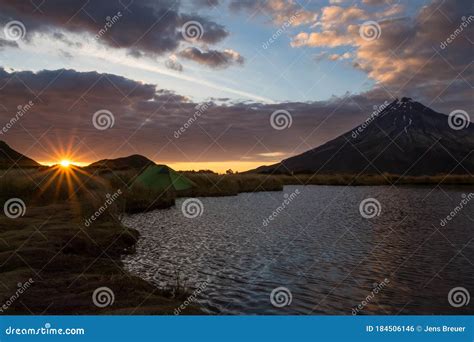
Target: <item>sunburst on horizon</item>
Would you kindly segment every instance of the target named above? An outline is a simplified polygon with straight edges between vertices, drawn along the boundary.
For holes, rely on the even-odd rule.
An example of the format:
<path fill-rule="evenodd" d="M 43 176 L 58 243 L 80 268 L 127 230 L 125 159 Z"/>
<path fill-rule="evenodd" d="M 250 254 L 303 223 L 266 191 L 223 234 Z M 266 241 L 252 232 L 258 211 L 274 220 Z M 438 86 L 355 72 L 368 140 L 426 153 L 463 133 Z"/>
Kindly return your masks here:
<path fill-rule="evenodd" d="M 61 165 L 61 167 L 65 168 L 69 168 L 72 164 L 72 162 L 71 161 L 67 159 L 62 159 L 64 160 L 61 160 L 59 164 Z"/>

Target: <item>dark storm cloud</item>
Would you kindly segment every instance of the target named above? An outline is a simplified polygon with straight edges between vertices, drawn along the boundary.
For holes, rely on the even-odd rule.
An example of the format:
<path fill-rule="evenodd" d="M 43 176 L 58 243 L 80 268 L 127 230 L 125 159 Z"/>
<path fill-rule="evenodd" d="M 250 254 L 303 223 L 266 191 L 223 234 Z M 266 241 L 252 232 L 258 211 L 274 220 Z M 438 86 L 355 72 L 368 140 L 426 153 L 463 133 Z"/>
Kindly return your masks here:
<path fill-rule="evenodd" d="M 188 98 L 174 92 L 114 75 L 68 70 L 41 71 L 36 73 L 25 71 L 9 73 L 0 68 L 0 127 L 4 126 L 16 113 L 18 106 L 33 101 L 34 105 L 16 124 L 0 137 L 20 150 L 26 151 L 40 139 L 30 153 L 31 157 L 41 160 L 48 160 L 47 152 L 42 146 L 55 139 L 66 143 L 72 136 L 76 137 L 78 151 L 88 160 L 137 153 L 143 154 L 158 161 L 217 160 L 261 160 L 259 154 L 278 152 L 291 154 L 301 152 L 332 138 L 365 120 L 376 98 L 368 98 L 364 96 L 350 96 L 319 102 L 305 103 L 299 102 L 275 104 L 265 104 L 253 102 L 216 104 L 212 99 L 205 103 L 197 103 Z M 289 111 L 294 119 L 291 128 L 281 131 L 274 130 L 270 123 L 270 117 L 273 112 L 282 109 Z M 115 121 L 113 128 L 103 131 L 97 130 L 92 123 L 93 114 L 103 108 L 113 113 Z M 200 114 L 197 120 L 175 139 L 175 132 L 188 123 L 198 110 Z"/>
<path fill-rule="evenodd" d="M 1 91 L 0 98 L 4 103 L 8 98 L 19 99 L 26 99 L 25 96 L 39 96 L 40 100 L 49 97 L 55 100 L 59 98 L 77 99 L 83 96 L 90 96 L 91 98 L 108 99 L 116 99 L 115 97 L 117 92 L 124 94 L 128 98 L 152 99 L 155 94 L 155 85 L 139 83 L 123 77 L 111 74 L 102 74 L 95 72 L 79 72 L 69 69 L 53 70 L 55 71 L 45 70 L 36 73 L 29 71 L 22 71 L 9 73 L 0 67 L 0 87 Z"/>
<path fill-rule="evenodd" d="M 158 55 L 175 50 L 183 40 L 181 29 L 184 23 L 191 20 L 198 21 L 204 30 L 199 42 L 213 44 L 220 41 L 229 34 L 222 25 L 200 16 L 179 13 L 180 1 L 162 0 L 158 1 L 146 0 L 125 1 L 103 0 L 86 1 L 82 0 L 72 0 L 68 1 L 52 0 L 37 3 L 26 1 L 0 0 L 0 24 L 4 24 L 12 20 L 19 20 L 26 26 L 26 39 L 30 39 L 33 33 L 37 32 L 54 34 L 57 39 L 66 40 L 64 35 L 68 32 L 87 33 L 101 42 L 111 47 L 126 48 L 136 55 L 138 53 L 154 55 Z M 113 23 L 107 28 L 106 23 Z"/>
<path fill-rule="evenodd" d="M 200 64 L 205 65 L 212 68 L 224 68 L 229 66 L 233 64 L 237 64 L 242 65 L 244 62 L 244 58 L 240 54 L 233 50 L 227 49 L 223 51 L 211 50 L 202 50 L 193 47 L 189 47 L 180 52 L 179 51 L 179 56 L 187 59 L 192 60 Z"/>

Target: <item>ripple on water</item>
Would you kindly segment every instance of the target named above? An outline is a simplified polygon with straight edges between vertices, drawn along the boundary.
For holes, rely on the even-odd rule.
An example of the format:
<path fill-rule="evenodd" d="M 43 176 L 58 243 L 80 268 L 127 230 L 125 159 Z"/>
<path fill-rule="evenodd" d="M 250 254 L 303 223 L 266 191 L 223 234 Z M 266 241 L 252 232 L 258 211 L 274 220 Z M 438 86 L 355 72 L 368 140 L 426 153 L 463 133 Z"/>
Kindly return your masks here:
<path fill-rule="evenodd" d="M 178 272 L 182 281 L 191 288 L 196 288 L 204 282 L 208 284 L 197 300 L 208 312 L 230 314 L 351 314 L 351 310 L 372 292 L 374 284 L 389 279 L 389 284 L 377 294 L 363 310 L 363 314 L 403 314 L 460 313 L 469 312 L 469 308 L 453 309 L 445 299 L 450 288 L 457 286 L 474 289 L 474 279 L 470 275 L 474 258 L 474 243 L 467 244 L 474 236 L 472 228 L 472 202 L 445 227 L 440 227 L 439 223 L 460 201 L 467 189 L 448 188 L 441 190 L 419 187 L 370 187 L 286 186 L 283 192 L 269 192 L 242 194 L 234 197 L 200 198 L 205 208 L 202 216 L 192 219 L 183 216 L 180 209 L 183 200 L 178 200 L 174 208 L 124 217 L 124 224 L 140 231 L 141 235 L 135 254 L 124 258 L 125 266 L 133 273 L 161 287 L 174 284 Z M 373 219 L 364 219 L 359 212 L 359 202 L 368 197 L 375 197 L 382 205 L 381 215 Z M 280 308 L 272 307 L 270 300 L 270 292 L 279 285 L 290 289 L 293 299 L 290 306 Z M 294 192 L 298 187 L 300 194 L 265 227 L 262 222 L 285 200 L 284 194 Z"/>

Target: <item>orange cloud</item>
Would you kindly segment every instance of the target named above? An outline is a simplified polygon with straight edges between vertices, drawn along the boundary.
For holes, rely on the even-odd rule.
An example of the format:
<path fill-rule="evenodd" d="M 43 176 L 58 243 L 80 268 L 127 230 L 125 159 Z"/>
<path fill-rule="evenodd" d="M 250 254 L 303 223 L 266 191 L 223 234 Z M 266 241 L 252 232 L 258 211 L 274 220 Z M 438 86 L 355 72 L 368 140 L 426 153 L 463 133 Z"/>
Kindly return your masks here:
<path fill-rule="evenodd" d="M 397 17 L 405 11 L 404 6 L 397 4 L 382 7 L 378 12 L 372 13 L 370 18 L 363 12 L 354 7 L 344 8 L 337 6 L 328 6 L 323 9 L 320 25 L 322 31 L 310 32 L 302 32 L 293 37 L 291 47 L 311 47 L 328 48 L 328 51 L 320 51 L 316 60 L 326 57 L 330 60 L 337 61 L 344 57 L 338 53 L 330 53 L 330 49 L 342 46 L 349 46 L 353 48 L 354 67 L 363 71 L 393 96 L 402 96 L 407 93 L 412 96 L 434 101 L 443 96 L 443 101 L 466 104 L 465 99 L 472 97 L 470 84 L 474 84 L 474 74 L 470 66 L 472 62 L 472 44 L 469 39 L 474 29 L 474 23 L 469 25 L 466 13 L 470 13 L 472 3 L 468 0 L 450 2 L 435 0 L 430 4 L 421 8 L 415 17 Z M 360 33 L 364 19 L 371 21 L 376 33 L 372 39 Z M 448 45 L 442 43 L 452 36 L 457 37 Z M 370 4 L 376 5 L 376 1 L 371 1 Z"/>
<path fill-rule="evenodd" d="M 341 27 L 350 22 L 367 19 L 368 17 L 367 13 L 363 10 L 355 6 L 347 7 L 333 6 L 323 7 L 321 18 L 321 24 L 324 29 L 337 28 Z"/>
<path fill-rule="evenodd" d="M 306 32 L 302 32 L 296 35 L 293 39 L 291 43 L 291 47 L 301 47 L 305 46 L 314 47 L 336 47 L 346 45 L 354 45 L 354 40 L 351 36 L 347 35 L 341 34 L 336 31 L 327 30 L 327 31 L 307 33 Z"/>

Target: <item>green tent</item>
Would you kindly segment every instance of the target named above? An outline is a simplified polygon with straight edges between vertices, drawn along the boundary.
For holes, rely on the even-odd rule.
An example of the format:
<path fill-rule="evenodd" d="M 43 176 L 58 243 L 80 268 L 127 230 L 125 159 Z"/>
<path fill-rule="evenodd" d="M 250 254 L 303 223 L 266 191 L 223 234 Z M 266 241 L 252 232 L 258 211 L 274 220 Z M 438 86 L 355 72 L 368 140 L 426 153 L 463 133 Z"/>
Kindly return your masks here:
<path fill-rule="evenodd" d="M 135 184 L 139 184 L 147 188 L 154 190 L 176 190 L 174 191 L 186 190 L 191 188 L 196 185 L 183 175 L 178 173 L 172 169 L 165 165 L 150 165 L 140 174 L 139 174 L 135 180 Z"/>

